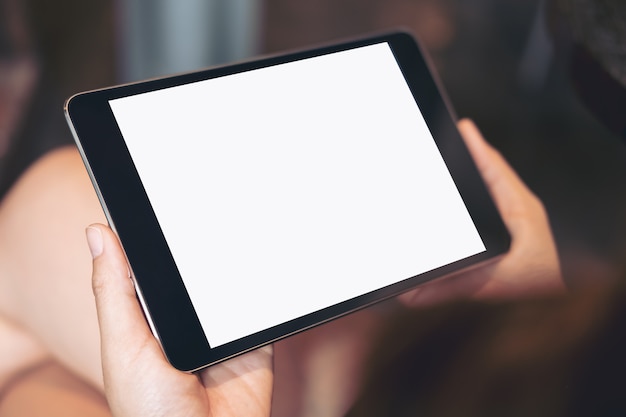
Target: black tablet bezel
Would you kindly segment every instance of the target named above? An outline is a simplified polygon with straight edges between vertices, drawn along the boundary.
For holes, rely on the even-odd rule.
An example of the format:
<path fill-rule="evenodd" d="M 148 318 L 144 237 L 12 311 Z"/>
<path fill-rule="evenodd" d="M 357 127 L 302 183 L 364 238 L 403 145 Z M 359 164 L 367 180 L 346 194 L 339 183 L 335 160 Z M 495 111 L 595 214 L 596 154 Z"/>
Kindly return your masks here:
<path fill-rule="evenodd" d="M 153 329 L 171 363 L 180 370 L 193 371 L 343 315 L 405 291 L 419 284 L 501 255 L 508 250 L 510 240 L 502 221 L 456 128 L 455 119 L 430 69 L 428 62 L 414 38 L 406 32 L 395 32 L 346 42 L 185 74 L 78 94 L 67 100 L 65 108 L 66 116 L 109 221 L 118 234 L 130 263 L 142 302 Z M 194 309 L 109 105 L 109 100 L 269 66 L 275 65 L 382 42 L 389 44 L 463 199 L 487 248 L 484 252 L 375 291 L 290 321 L 215 348 L 210 348 Z"/>

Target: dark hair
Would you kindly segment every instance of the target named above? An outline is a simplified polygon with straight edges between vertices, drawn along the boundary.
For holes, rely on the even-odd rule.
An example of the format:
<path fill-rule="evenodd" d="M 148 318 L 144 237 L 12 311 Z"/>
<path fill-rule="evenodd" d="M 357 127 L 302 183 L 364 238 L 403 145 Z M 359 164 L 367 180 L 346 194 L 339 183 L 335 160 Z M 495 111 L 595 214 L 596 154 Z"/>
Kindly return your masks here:
<path fill-rule="evenodd" d="M 626 140 L 626 0 L 554 0 L 551 8 L 564 24 L 564 32 L 572 44 L 571 65 L 571 74 L 574 85 L 584 103 L 606 126 Z"/>
<path fill-rule="evenodd" d="M 557 7 L 566 20 L 568 29 L 574 41 L 586 49 L 607 71 L 613 78 L 626 87 L 626 3 L 622 0 L 557 0 Z"/>
<path fill-rule="evenodd" d="M 32 55 L 38 75 L 33 91 L 20 119 L 20 123 L 11 135 L 8 150 L 4 157 L 0 156 L 0 200 L 23 171 L 36 159 L 52 149 L 74 143 L 64 118 L 62 108 L 65 99 L 77 92 L 113 84 L 115 80 L 113 5 L 111 0 L 86 1 L 80 0 L 58 0 L 51 2 L 43 0 L 0 0 L 0 17 L 3 23 L 10 22 L 10 30 L 6 27 L 0 39 L 0 53 L 5 60 L 17 53 Z"/>

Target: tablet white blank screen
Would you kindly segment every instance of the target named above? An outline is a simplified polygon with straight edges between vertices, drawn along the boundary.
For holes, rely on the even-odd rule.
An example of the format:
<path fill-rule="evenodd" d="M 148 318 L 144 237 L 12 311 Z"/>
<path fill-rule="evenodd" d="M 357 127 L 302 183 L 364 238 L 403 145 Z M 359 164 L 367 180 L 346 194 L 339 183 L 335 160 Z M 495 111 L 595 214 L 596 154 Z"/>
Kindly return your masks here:
<path fill-rule="evenodd" d="M 209 342 L 214 347 L 486 250 L 446 167 L 388 45 L 384 43 L 109 101 L 112 109 Z"/>

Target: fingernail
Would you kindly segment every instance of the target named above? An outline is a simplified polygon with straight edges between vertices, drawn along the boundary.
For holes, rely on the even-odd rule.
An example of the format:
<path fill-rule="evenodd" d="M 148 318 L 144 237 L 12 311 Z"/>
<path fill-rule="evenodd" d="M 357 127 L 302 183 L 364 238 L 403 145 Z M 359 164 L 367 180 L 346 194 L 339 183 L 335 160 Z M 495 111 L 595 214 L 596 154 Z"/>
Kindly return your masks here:
<path fill-rule="evenodd" d="M 101 255 L 103 251 L 103 239 L 102 234 L 100 230 L 94 227 L 88 227 L 86 230 L 86 235 L 88 244 L 91 254 L 94 259 Z"/>

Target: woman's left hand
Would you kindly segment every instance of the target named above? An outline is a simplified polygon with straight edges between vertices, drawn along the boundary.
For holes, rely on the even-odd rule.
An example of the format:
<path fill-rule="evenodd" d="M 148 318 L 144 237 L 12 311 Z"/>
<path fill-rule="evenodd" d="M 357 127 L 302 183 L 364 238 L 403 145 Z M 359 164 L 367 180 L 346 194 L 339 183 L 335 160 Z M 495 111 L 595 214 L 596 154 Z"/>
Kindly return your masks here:
<path fill-rule="evenodd" d="M 558 253 L 546 211 L 541 201 L 526 185 L 498 151 L 488 144 L 472 121 L 465 119 L 458 123 L 459 130 L 496 205 L 511 236 L 511 246 L 509 251 L 499 259 L 480 267 L 460 272 L 452 276 L 433 281 L 400 296 L 400 300 L 411 306 L 424 306 L 461 298 L 498 299 L 509 299 L 565 292 L 566 288 L 561 273 Z"/>

